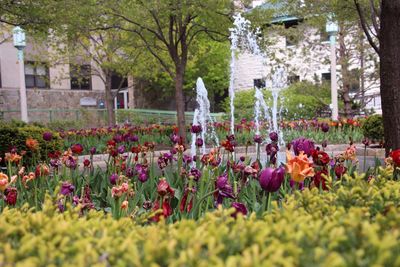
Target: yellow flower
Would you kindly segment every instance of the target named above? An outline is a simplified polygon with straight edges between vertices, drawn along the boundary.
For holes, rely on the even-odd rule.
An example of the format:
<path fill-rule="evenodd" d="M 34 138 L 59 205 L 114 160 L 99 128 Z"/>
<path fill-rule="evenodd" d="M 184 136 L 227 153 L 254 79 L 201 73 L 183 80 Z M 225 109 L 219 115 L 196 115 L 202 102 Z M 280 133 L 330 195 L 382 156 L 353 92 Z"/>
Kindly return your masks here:
<path fill-rule="evenodd" d="M 4 192 L 4 191 L 8 185 L 9 179 L 7 175 L 3 173 L 0 172 L 0 190 Z"/>
<path fill-rule="evenodd" d="M 287 160 L 287 164 L 285 164 L 287 172 L 291 175 L 292 179 L 296 182 L 303 182 L 305 178 L 314 176 L 314 170 L 312 166 L 312 164 L 308 159 L 307 155 L 300 151 L 300 155 L 293 157 L 291 153 L 288 151 L 286 152 Z"/>

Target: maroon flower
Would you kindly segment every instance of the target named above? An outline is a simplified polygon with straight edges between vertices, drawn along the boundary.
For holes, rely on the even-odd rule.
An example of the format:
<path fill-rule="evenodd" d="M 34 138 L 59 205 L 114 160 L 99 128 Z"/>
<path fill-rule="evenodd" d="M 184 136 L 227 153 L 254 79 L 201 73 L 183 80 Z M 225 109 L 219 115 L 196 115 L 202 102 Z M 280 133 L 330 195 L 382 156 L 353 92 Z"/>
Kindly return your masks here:
<path fill-rule="evenodd" d="M 89 166 L 90 168 L 91 163 L 92 162 L 88 159 L 85 159 L 83 162 L 84 167 L 88 168 Z"/>
<path fill-rule="evenodd" d="M 346 173 L 347 169 L 347 168 L 342 165 L 337 165 L 336 167 L 335 165 L 334 171 L 337 178 L 339 179 Z"/>
<path fill-rule="evenodd" d="M 260 186 L 267 192 L 274 192 L 278 191 L 283 182 L 285 173 L 285 169 L 281 167 L 276 169 L 271 168 L 267 168 L 261 172 L 259 180 Z"/>
<path fill-rule="evenodd" d="M 400 167 L 400 149 L 396 149 L 398 150 L 395 150 L 390 153 L 390 157 L 391 157 L 395 165 Z"/>
<path fill-rule="evenodd" d="M 316 187 L 321 188 L 326 191 L 328 190 L 328 187 L 326 185 L 326 181 L 323 175 L 326 176 L 328 175 L 328 170 L 327 172 L 326 168 L 315 173 L 314 178 L 313 176 L 314 183 Z"/>
<path fill-rule="evenodd" d="M 71 151 L 74 153 L 79 155 L 82 154 L 83 150 L 83 146 L 80 144 L 75 144 L 71 146 Z"/>
<path fill-rule="evenodd" d="M 324 166 L 328 164 L 330 160 L 329 155 L 325 152 L 317 150 L 313 150 L 311 153 L 311 155 L 313 159 L 314 164 L 321 166 Z"/>
<path fill-rule="evenodd" d="M 246 206 L 242 203 L 237 202 L 233 202 L 231 206 L 231 207 L 235 208 L 235 212 L 232 215 L 232 217 L 237 218 L 237 217 L 239 213 L 243 215 L 244 216 L 246 216 L 248 212 Z"/>
<path fill-rule="evenodd" d="M 255 135 L 253 139 L 255 143 L 260 144 L 263 142 L 263 139 L 261 135 Z"/>
<path fill-rule="evenodd" d="M 17 200 L 18 193 L 16 188 L 14 187 L 9 187 L 5 189 L 4 193 L 5 197 L 5 201 L 8 205 L 13 206 L 16 204 Z"/>
<path fill-rule="evenodd" d="M 270 138 L 272 142 L 277 142 L 279 137 L 277 133 L 275 132 L 271 132 L 269 135 Z"/>
<path fill-rule="evenodd" d="M 202 128 L 201 125 L 192 125 L 191 130 L 192 133 L 197 134 L 202 132 Z"/>
<path fill-rule="evenodd" d="M 328 123 L 322 123 L 320 127 L 323 132 L 326 133 L 329 131 L 329 127 Z"/>

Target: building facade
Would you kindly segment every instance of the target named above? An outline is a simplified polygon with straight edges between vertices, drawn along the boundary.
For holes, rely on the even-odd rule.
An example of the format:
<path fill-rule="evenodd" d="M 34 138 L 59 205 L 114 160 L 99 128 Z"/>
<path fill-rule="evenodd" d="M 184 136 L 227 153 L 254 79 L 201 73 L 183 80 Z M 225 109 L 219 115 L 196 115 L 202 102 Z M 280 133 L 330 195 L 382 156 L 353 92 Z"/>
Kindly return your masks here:
<path fill-rule="evenodd" d="M 81 62 L 64 60 L 56 61 L 51 55 L 55 53 L 50 46 L 44 45 L 40 46 L 28 40 L 26 48 L 24 50 L 24 74 L 27 96 L 28 111 L 31 110 L 36 111 L 28 113 L 28 118 L 32 121 L 46 121 L 46 118 L 38 118 L 46 113 L 41 113 L 37 110 L 59 110 L 100 109 L 105 108 L 105 86 L 103 81 L 96 73 L 97 66 L 92 62 L 86 60 Z M 20 78 L 17 54 L 17 49 L 13 46 L 12 37 L 8 32 L 2 34 L 0 41 L 0 111 L 5 119 L 20 118 L 20 97 L 19 90 Z M 132 79 L 124 79 L 117 75 L 113 75 L 112 80 L 112 88 L 122 88 L 115 99 L 114 108 L 133 108 L 134 103 L 132 86 L 127 86 L 134 83 Z"/>
<path fill-rule="evenodd" d="M 325 33 L 325 29 L 308 28 L 302 24 L 301 20 L 297 18 L 289 16 L 283 16 L 278 18 L 274 21 L 282 25 L 282 29 L 290 31 L 297 30 L 302 31 L 300 40 L 292 40 L 289 36 L 269 30 L 266 37 L 269 43 L 266 48 L 262 56 L 243 51 L 238 56 L 235 66 L 235 73 L 234 88 L 239 91 L 253 88 L 257 86 L 266 87 L 272 84 L 272 74 L 277 66 L 285 68 L 287 84 L 298 81 L 322 82 L 331 80 L 330 47 L 329 36 Z M 379 80 L 377 73 L 377 66 L 378 58 L 369 46 L 366 40 L 362 40 L 366 48 L 364 52 L 364 59 L 360 59 L 359 54 L 354 54 L 354 57 L 349 59 L 349 67 L 350 73 L 353 77 L 352 80 L 350 96 L 359 101 L 363 98 L 366 104 L 365 108 L 370 110 L 372 109 L 377 113 L 381 113 L 381 103 L 379 91 Z M 355 50 L 358 44 L 354 39 L 361 35 L 355 30 L 349 29 L 349 35 L 348 33 L 343 42 L 348 50 Z M 341 68 L 340 59 L 340 49 L 344 48 L 342 47 L 337 37 L 336 47 L 337 55 L 337 78 L 340 91 L 342 84 Z M 252 2 L 252 8 L 271 8 L 272 5 L 265 0 L 258 0 Z M 361 66 L 363 71 L 361 76 L 360 73 Z M 363 90 L 362 95 L 359 90 Z"/>

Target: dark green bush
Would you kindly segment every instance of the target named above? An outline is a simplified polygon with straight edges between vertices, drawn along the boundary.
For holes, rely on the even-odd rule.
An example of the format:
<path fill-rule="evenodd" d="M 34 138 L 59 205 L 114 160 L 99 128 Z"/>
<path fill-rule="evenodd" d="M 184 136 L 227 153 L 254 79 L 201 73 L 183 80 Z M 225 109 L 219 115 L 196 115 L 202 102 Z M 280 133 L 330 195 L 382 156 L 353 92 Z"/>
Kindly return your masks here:
<path fill-rule="evenodd" d="M 33 159 L 33 154 L 36 160 L 45 160 L 48 152 L 52 152 L 56 150 L 61 150 L 62 146 L 62 141 L 58 134 L 46 128 L 33 125 L 29 125 L 24 123 L 19 124 L 14 122 L 8 123 L 4 122 L 0 122 L 0 157 L 4 159 L 5 153 L 9 152 L 12 148 L 16 148 L 19 154 L 23 151 L 26 151 L 26 154 L 23 158 L 24 162 L 31 164 Z M 29 137 L 35 139 L 39 142 L 39 148 L 34 154 L 28 149 L 26 145 L 26 141 Z M 48 142 L 43 140 L 43 132 L 52 132 L 53 136 L 52 140 Z M 3 166 L 5 161 L 2 161 Z"/>
<path fill-rule="evenodd" d="M 384 133 L 383 120 L 382 116 L 377 114 L 369 117 L 364 122 L 362 127 L 364 136 L 372 140 L 373 141 L 383 141 L 384 137 Z"/>

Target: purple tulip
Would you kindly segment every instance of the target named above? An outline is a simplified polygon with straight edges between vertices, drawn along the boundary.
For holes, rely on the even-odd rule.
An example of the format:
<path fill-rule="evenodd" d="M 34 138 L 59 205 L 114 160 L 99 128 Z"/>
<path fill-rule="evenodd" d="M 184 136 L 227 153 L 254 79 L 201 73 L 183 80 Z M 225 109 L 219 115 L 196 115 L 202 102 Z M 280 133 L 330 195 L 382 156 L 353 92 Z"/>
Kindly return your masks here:
<path fill-rule="evenodd" d="M 130 167 L 128 167 L 125 172 L 125 173 L 128 178 L 132 178 L 134 175 L 134 170 Z"/>
<path fill-rule="evenodd" d="M 244 157 L 246 156 L 240 156 L 240 161 L 243 162 L 244 162 L 246 158 Z"/>
<path fill-rule="evenodd" d="M 135 142 L 134 143 L 139 141 L 139 137 L 136 135 L 129 135 L 129 139 L 127 139 L 131 142 Z"/>
<path fill-rule="evenodd" d="M 121 143 L 123 140 L 123 136 L 119 134 L 117 134 L 113 136 L 113 140 L 117 143 Z"/>
<path fill-rule="evenodd" d="M 282 167 L 275 169 L 271 168 L 267 168 L 261 172 L 259 180 L 260 186 L 267 192 L 274 192 L 278 191 L 284 179 L 285 171 L 286 170 Z"/>
<path fill-rule="evenodd" d="M 202 128 L 201 125 L 192 125 L 191 130 L 192 133 L 197 134 L 202 132 Z"/>
<path fill-rule="evenodd" d="M 192 169 L 191 167 L 190 174 L 191 175 L 193 176 L 195 181 L 198 181 L 200 178 L 202 174 L 201 173 L 198 169 L 193 167 Z"/>
<path fill-rule="evenodd" d="M 116 185 L 117 182 L 119 178 L 118 174 L 114 173 L 109 177 L 110 182 L 112 185 Z"/>
<path fill-rule="evenodd" d="M 203 143 L 203 139 L 201 138 L 197 138 L 195 143 L 197 147 L 202 147 L 204 142 Z"/>
<path fill-rule="evenodd" d="M 91 147 L 89 150 L 90 154 L 93 155 L 95 154 L 97 150 L 96 147 Z"/>
<path fill-rule="evenodd" d="M 277 133 L 275 132 L 271 132 L 269 135 L 270 138 L 272 142 L 277 142 L 279 137 Z"/>
<path fill-rule="evenodd" d="M 234 194 L 232 186 L 229 184 L 228 179 L 227 173 L 224 173 L 224 174 L 218 177 L 216 181 L 216 188 L 218 191 L 218 195 L 216 203 L 217 205 L 222 204 L 222 202 L 225 197 L 228 198 L 235 199 Z"/>
<path fill-rule="evenodd" d="M 235 208 L 235 212 L 232 215 L 232 217 L 237 218 L 238 214 L 240 213 L 244 216 L 246 216 L 248 212 L 246 206 L 242 203 L 237 202 L 233 202 L 231 206 L 231 207 Z"/>
<path fill-rule="evenodd" d="M 174 133 L 170 135 L 170 139 L 173 144 L 175 144 L 179 143 L 180 139 L 179 135 L 178 135 Z"/>
<path fill-rule="evenodd" d="M 53 137 L 53 134 L 50 132 L 47 132 L 43 133 L 43 140 L 47 141 L 51 141 Z"/>
<path fill-rule="evenodd" d="M 183 162 L 186 164 L 190 164 L 193 160 L 193 158 L 191 156 L 187 155 L 183 155 Z"/>
<path fill-rule="evenodd" d="M 305 137 L 301 137 L 299 138 L 294 140 L 290 143 L 292 144 L 295 155 L 299 155 L 302 150 L 307 156 L 311 156 L 311 152 L 315 149 L 314 143 L 312 140 L 304 138 Z"/>
<path fill-rule="evenodd" d="M 67 182 L 63 182 L 60 190 L 60 193 L 65 196 L 69 195 L 73 193 L 75 189 L 74 185 L 70 184 L 72 183 Z"/>
<path fill-rule="evenodd" d="M 125 151 L 125 147 L 126 146 L 122 145 L 118 147 L 117 150 L 119 154 L 123 154 Z"/>
<path fill-rule="evenodd" d="M 321 130 L 325 133 L 327 133 L 329 130 L 329 125 L 326 123 L 322 123 L 321 126 Z"/>
<path fill-rule="evenodd" d="M 263 139 L 261 135 L 255 135 L 253 139 L 255 143 L 261 144 L 263 141 Z"/>

